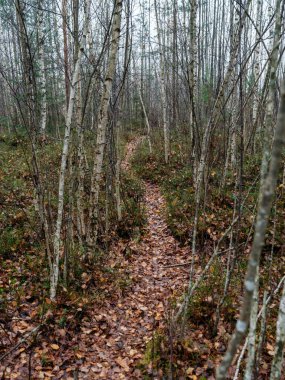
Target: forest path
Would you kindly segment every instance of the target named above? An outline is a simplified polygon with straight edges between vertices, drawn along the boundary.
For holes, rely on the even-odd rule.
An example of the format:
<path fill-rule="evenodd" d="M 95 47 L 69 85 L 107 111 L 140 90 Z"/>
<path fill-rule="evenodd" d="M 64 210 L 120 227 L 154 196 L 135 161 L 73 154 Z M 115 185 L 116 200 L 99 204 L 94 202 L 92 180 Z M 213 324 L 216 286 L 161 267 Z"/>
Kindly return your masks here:
<path fill-rule="evenodd" d="M 143 357 L 146 348 L 154 333 L 165 325 L 165 315 L 168 308 L 169 299 L 180 294 L 187 283 L 188 274 L 187 267 L 166 268 L 170 265 L 184 263 L 189 260 L 189 250 L 180 248 L 168 229 L 163 213 L 167 207 L 157 185 L 145 182 L 145 207 L 147 222 L 144 235 L 140 243 L 132 242 L 127 246 L 132 253 L 127 259 L 122 251 L 118 253 L 118 245 L 116 248 L 116 259 L 127 271 L 130 283 L 123 295 L 118 295 L 117 301 L 106 302 L 101 310 L 95 310 L 93 332 L 90 336 L 90 344 L 92 344 L 92 350 L 86 348 L 89 358 L 85 358 L 85 363 L 79 369 L 80 373 L 79 378 L 86 379 L 142 379 L 143 377 L 137 366 Z M 143 138 L 139 137 L 129 142 L 126 148 L 126 154 L 122 166 L 122 170 L 129 170 L 131 158 Z"/>

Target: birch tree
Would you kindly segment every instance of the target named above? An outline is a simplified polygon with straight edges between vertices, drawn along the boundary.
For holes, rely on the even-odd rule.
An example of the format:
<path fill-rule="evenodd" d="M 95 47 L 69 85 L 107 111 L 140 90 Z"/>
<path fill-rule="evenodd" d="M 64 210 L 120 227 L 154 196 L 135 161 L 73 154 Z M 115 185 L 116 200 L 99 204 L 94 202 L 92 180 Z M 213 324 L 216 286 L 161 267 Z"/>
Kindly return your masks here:
<path fill-rule="evenodd" d="M 257 5 L 257 19 L 256 26 L 257 30 L 256 35 L 256 45 L 254 57 L 253 79 L 255 84 L 255 88 L 253 102 L 253 126 L 256 123 L 258 115 L 257 116 L 259 98 L 258 95 L 259 88 L 258 83 L 259 85 L 260 65 L 260 46 L 261 42 L 259 40 L 259 36 L 258 32 L 260 33 L 261 29 L 262 13 L 262 1 L 258 0 Z"/>
<path fill-rule="evenodd" d="M 274 38 L 273 40 L 271 56 L 269 58 L 270 84 L 269 93 L 269 98 L 267 102 L 266 114 L 264 132 L 265 136 L 264 141 L 264 152 L 261 173 L 261 180 L 262 182 L 266 173 L 269 160 L 269 154 L 270 144 L 269 139 L 273 116 L 273 106 L 275 94 L 276 71 L 277 67 L 278 55 L 280 40 L 281 18 L 280 11 L 281 1 L 277 0 L 276 5 L 276 18 Z M 252 301 L 252 305 L 250 319 L 248 350 L 248 356 L 246 369 L 244 379 L 249 380 L 252 378 L 255 359 L 256 343 L 256 328 L 258 308 L 259 290 L 259 265 L 256 270 L 255 287 Z M 256 79 L 259 75 L 259 64 L 258 62 L 254 68 Z M 257 105 L 255 104 L 256 100 L 255 98 L 254 107 L 253 122 L 256 122 L 256 113 Z M 261 5 L 259 1 L 257 12 L 260 19 Z M 257 58 L 259 58 L 259 48 L 257 44 Z M 258 25 L 259 29 L 261 23 L 259 19 Z"/>
<path fill-rule="evenodd" d="M 282 160 L 282 153 L 285 143 L 285 82 L 283 82 L 281 87 L 280 102 L 276 129 L 273 142 L 270 166 L 263 184 L 260 189 L 259 203 L 253 243 L 248 263 L 247 271 L 244 284 L 244 296 L 239 318 L 236 324 L 235 330 L 231 338 L 225 355 L 217 371 L 217 380 L 221 380 L 225 379 L 229 368 L 240 344 L 247 331 L 254 292 L 256 286 L 255 281 L 259 264 L 267 226 L 272 204 L 278 176 L 280 171 Z"/>
<path fill-rule="evenodd" d="M 226 90 L 229 83 L 232 83 L 232 78 L 237 60 L 241 35 L 241 31 L 243 28 L 246 17 L 246 11 L 244 11 L 241 16 L 239 21 L 235 26 L 233 40 L 234 38 L 233 47 L 230 56 L 230 58 L 224 79 L 219 89 L 217 97 L 215 100 L 211 114 L 204 131 L 201 147 L 201 153 L 199 158 L 199 162 L 197 166 L 197 173 L 195 173 L 195 207 L 192 240 L 191 265 L 190 268 L 188 290 L 185 296 L 183 304 L 179 310 L 178 314 L 185 313 L 189 304 L 189 294 L 191 294 L 193 272 L 194 270 L 194 259 L 196 252 L 196 243 L 198 228 L 198 222 L 203 180 L 211 133 L 216 125 L 223 101 Z M 249 8 L 251 0 L 248 0 L 245 9 Z"/>
<path fill-rule="evenodd" d="M 170 151 L 170 147 L 169 126 L 167 108 L 166 84 L 165 61 L 164 46 L 162 41 L 160 20 L 158 4 L 157 0 L 154 0 L 155 13 L 157 33 L 159 56 L 160 74 L 159 72 L 160 87 L 162 107 L 163 124 L 164 140 L 164 150 L 165 162 L 168 163 L 169 159 Z"/>
<path fill-rule="evenodd" d="M 263 178 L 266 174 L 269 162 L 270 150 L 270 137 L 272 133 L 272 129 L 274 108 L 274 104 L 276 84 L 276 74 L 279 56 L 279 50 L 281 34 L 281 0 L 276 0 L 275 11 L 275 15 L 276 19 L 272 45 L 272 50 L 269 59 L 268 71 L 269 75 L 269 91 L 268 98 L 266 103 L 265 126 L 264 124 L 263 148 L 264 152 L 263 155 L 261 177 Z"/>
<path fill-rule="evenodd" d="M 97 134 L 94 158 L 94 163 L 91 183 L 89 205 L 89 221 L 87 241 L 89 247 L 94 247 L 97 241 L 98 230 L 99 204 L 99 197 L 104 155 L 104 150 L 106 143 L 106 133 L 108 121 L 108 111 L 111 94 L 112 86 L 116 68 L 116 64 L 120 38 L 123 0 L 116 0 L 114 8 L 113 21 L 111 35 L 110 51 L 104 82 L 103 90 L 99 112 L 99 116 Z"/>
<path fill-rule="evenodd" d="M 39 4 L 38 27 L 39 52 L 39 64 L 40 68 L 39 83 L 41 99 L 40 114 L 40 132 L 44 138 L 46 132 L 47 116 L 47 102 L 46 83 L 45 60 L 45 54 L 44 49 L 45 45 L 44 28 L 44 17 L 43 6 L 40 1 Z"/>
<path fill-rule="evenodd" d="M 281 298 L 277 322 L 276 339 L 276 346 L 274 355 L 272 363 L 271 371 L 270 380 L 280 380 L 282 373 L 282 368 L 284 352 L 285 338 L 285 284 L 284 284 Z"/>
<path fill-rule="evenodd" d="M 194 144 L 196 152 L 195 157 L 197 157 L 199 153 L 199 135 L 198 130 L 196 109 L 197 93 L 197 24 L 197 14 L 198 4 L 197 0 L 190 0 L 191 7 L 190 20 L 190 55 L 189 74 L 190 96 L 191 100 L 190 109 L 190 121 L 194 139 L 195 139 Z M 196 158 L 194 164 L 198 163 Z"/>
<path fill-rule="evenodd" d="M 56 223 L 53 244 L 53 258 L 50 270 L 50 295 L 51 301 L 55 299 L 57 290 L 59 275 L 59 265 L 61 238 L 61 230 L 63 217 L 65 181 L 67 161 L 69 150 L 71 130 L 74 107 L 76 99 L 76 89 L 78 84 L 80 69 L 81 57 L 84 51 L 86 32 L 86 18 L 84 21 L 84 29 L 79 48 L 77 51 L 77 55 L 74 60 L 74 66 L 71 85 L 70 84 L 69 97 L 65 125 L 65 133 L 64 137 L 59 179 L 58 198 L 58 203 Z"/>

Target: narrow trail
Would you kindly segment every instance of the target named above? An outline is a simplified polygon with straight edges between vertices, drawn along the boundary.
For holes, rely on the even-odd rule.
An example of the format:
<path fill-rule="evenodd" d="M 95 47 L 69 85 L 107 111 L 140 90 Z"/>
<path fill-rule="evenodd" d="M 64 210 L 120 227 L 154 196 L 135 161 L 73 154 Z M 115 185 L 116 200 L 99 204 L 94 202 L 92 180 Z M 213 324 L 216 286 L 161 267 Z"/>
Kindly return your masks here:
<path fill-rule="evenodd" d="M 189 260 L 189 251 L 180 248 L 170 232 L 163 215 L 166 205 L 158 186 L 145 182 L 145 204 L 147 223 L 143 237 L 138 249 L 137 243 L 131 242 L 129 248 L 133 248 L 131 256 L 126 259 L 119 254 L 118 258 L 122 265 L 127 265 L 131 285 L 123 296 L 119 298 L 117 303 L 113 302 L 104 305 L 104 309 L 98 310 L 100 316 L 94 321 L 96 326 L 91 329 L 96 332 L 90 335 L 90 344 L 92 340 L 92 364 L 90 365 L 90 357 L 80 369 L 80 379 L 142 379 L 143 377 L 137 366 L 144 354 L 147 344 L 152 338 L 154 333 L 165 325 L 165 313 L 169 297 L 180 295 L 187 282 L 187 267 L 165 268 L 170 265 L 184 263 Z M 126 157 L 122 164 L 122 170 L 130 170 L 130 161 L 136 149 L 142 138 L 138 138 L 129 143 L 126 150 Z"/>

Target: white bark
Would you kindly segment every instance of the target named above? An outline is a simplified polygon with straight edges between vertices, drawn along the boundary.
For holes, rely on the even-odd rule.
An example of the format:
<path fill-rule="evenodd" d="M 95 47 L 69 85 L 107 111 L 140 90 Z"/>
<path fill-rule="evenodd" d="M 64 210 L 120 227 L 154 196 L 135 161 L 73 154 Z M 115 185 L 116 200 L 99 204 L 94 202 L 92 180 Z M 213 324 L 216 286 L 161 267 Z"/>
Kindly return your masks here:
<path fill-rule="evenodd" d="M 281 87 L 281 97 L 276 130 L 273 142 L 272 155 L 269 170 L 263 185 L 260 190 L 259 203 L 257 218 L 253 243 L 251 253 L 249 259 L 246 277 L 244 287 L 244 297 L 239 318 L 237 322 L 235 331 L 231 339 L 226 353 L 217 371 L 217 380 L 224 380 L 241 341 L 245 335 L 248 327 L 253 296 L 255 288 L 255 280 L 262 250 L 264 243 L 266 230 L 271 209 L 278 176 L 281 167 L 282 159 L 282 153 L 285 143 L 285 81 Z"/>
<path fill-rule="evenodd" d="M 40 76 L 39 83 L 41 99 L 40 123 L 40 132 L 44 137 L 46 132 L 47 116 L 47 104 L 46 81 L 45 63 L 44 44 L 44 33 L 43 29 L 44 19 L 44 14 L 41 4 L 39 10 L 38 23 L 38 27 L 39 49 L 39 60 L 40 72 L 39 70 Z"/>
<path fill-rule="evenodd" d="M 276 23 L 272 51 L 270 73 L 270 85 L 269 98 L 267 103 L 265 132 L 264 147 L 265 147 L 262 165 L 261 177 L 262 182 L 267 171 L 267 166 L 269 161 L 270 149 L 269 137 L 270 135 L 270 128 L 272 123 L 273 113 L 273 107 L 275 87 L 277 63 L 280 40 L 280 8 L 281 0 L 277 0 L 276 5 Z M 259 267 L 257 267 L 257 272 L 255 282 L 255 288 L 253 296 L 250 320 L 250 324 L 248 348 L 248 356 L 246 369 L 244 379 L 247 380 L 251 380 L 252 378 L 256 352 L 256 327 L 258 307 L 259 283 Z M 259 64 L 257 60 L 255 67 L 255 78 L 258 78 L 259 74 Z M 258 3 L 258 14 L 261 12 L 260 7 L 261 7 L 260 0 Z M 259 48 L 257 47 L 257 58 L 259 57 Z M 261 22 L 259 19 L 259 29 Z M 261 183 L 261 187 L 264 184 L 261 182 Z"/>
<path fill-rule="evenodd" d="M 147 137 L 149 148 L 150 154 L 152 154 L 152 145 L 150 135 L 150 126 L 148 117 L 143 100 L 140 88 L 139 90 L 139 96 L 140 100 L 144 115 L 147 128 Z"/>
<path fill-rule="evenodd" d="M 270 380 L 280 380 L 281 378 L 282 368 L 282 364 L 284 352 L 285 336 L 285 283 L 284 283 L 282 295 L 281 297 L 279 311 L 277 323 L 276 340 L 276 343 L 275 352 L 272 364 L 271 371 Z"/>
<path fill-rule="evenodd" d="M 97 240 L 98 226 L 98 210 L 100 187 L 102 173 L 104 153 L 104 149 L 106 144 L 106 132 L 108 121 L 108 111 L 114 75 L 115 75 L 117 57 L 120 37 L 122 12 L 122 0 L 116 0 L 111 36 L 111 44 L 109 58 L 104 82 L 103 91 L 99 113 L 99 117 L 97 134 L 94 165 L 91 183 L 89 221 L 87 242 L 90 247 L 95 245 Z"/>
<path fill-rule="evenodd" d="M 198 221 L 203 178 L 206 164 L 206 161 L 211 133 L 213 127 L 216 123 L 220 112 L 221 104 L 227 84 L 229 83 L 232 77 L 238 53 L 238 49 L 240 41 L 240 37 L 239 28 L 242 28 L 246 17 L 246 13 L 245 11 L 239 24 L 234 28 L 236 29 L 233 40 L 233 46 L 228 67 L 225 76 L 224 80 L 221 86 L 213 107 L 212 113 L 205 129 L 202 142 L 200 160 L 197 169 L 197 173 L 195 173 L 195 208 L 194 223 L 192 241 L 191 264 L 190 269 L 188 290 L 184 306 L 184 311 L 186 311 L 191 294 L 192 284 L 192 279 L 194 268 L 194 260 L 196 252 L 196 244 L 198 225 Z M 252 0 L 248 0 L 246 7 L 247 10 Z"/>
<path fill-rule="evenodd" d="M 253 371 L 255 362 L 256 348 L 256 331 L 257 321 L 258 307 L 259 285 L 259 268 L 257 268 L 257 272 L 255 280 L 255 288 L 253 296 L 251 313 L 250 318 L 250 326 L 248 338 L 248 355 L 246 368 L 244 378 L 244 380 L 251 380 L 253 375 Z"/>
<path fill-rule="evenodd" d="M 165 161 L 167 164 L 169 160 L 170 150 L 169 126 L 167 110 L 166 82 L 165 73 L 165 61 L 164 48 L 162 42 L 160 22 L 159 17 L 157 0 L 154 0 L 157 31 L 157 35 L 159 47 L 159 52 L 160 60 L 159 58 L 160 69 L 160 73 L 159 77 L 160 81 L 160 88 L 162 104 L 163 123 L 164 139 L 164 147 Z"/>
<path fill-rule="evenodd" d="M 83 201 L 84 193 L 84 146 L 83 148 L 84 141 L 84 137 L 82 123 L 82 94 L 81 83 L 79 80 L 77 88 L 76 105 L 77 136 L 78 140 L 77 153 L 77 163 L 78 167 L 76 169 L 76 174 L 78 185 L 76 192 L 77 216 L 77 222 L 79 235 L 80 239 L 86 235 L 85 221 L 84 212 L 84 206 L 83 208 L 84 200 Z"/>
<path fill-rule="evenodd" d="M 276 86 L 276 75 L 278 63 L 279 50 L 281 37 L 281 0 L 276 0 L 276 4 L 275 9 L 276 17 L 274 34 L 273 38 L 272 49 L 269 59 L 269 92 L 266 107 L 265 121 L 263 141 L 263 156 L 261 172 L 261 178 L 264 178 L 267 172 L 270 158 L 270 151 L 272 130 L 273 124 L 274 102 Z"/>
<path fill-rule="evenodd" d="M 257 44 L 256 46 L 254 56 L 254 57 L 253 80 L 255 84 L 255 89 L 253 101 L 253 124 L 254 126 L 257 120 L 258 102 L 259 102 L 258 95 L 259 86 L 258 85 L 258 80 L 260 73 L 260 44 L 259 40 L 260 38 L 257 32 L 256 39 Z M 261 29 L 262 13 L 262 1 L 258 0 L 257 5 L 257 22 L 256 24 L 257 30 L 259 33 Z"/>
<path fill-rule="evenodd" d="M 192 135 L 195 139 L 198 139 L 197 128 L 196 102 L 197 94 L 197 59 L 198 61 L 197 54 L 197 16 L 198 4 L 197 0 L 191 0 L 190 3 L 191 7 L 190 20 L 190 60 L 189 71 L 190 97 L 191 101 L 190 108 L 190 121 L 191 125 Z M 197 158 L 198 145 L 198 141 L 195 141 L 196 153 L 194 151 L 195 158 Z M 195 162 L 195 167 L 197 166 Z"/>
<path fill-rule="evenodd" d="M 50 297 L 53 301 L 56 296 L 59 274 L 59 264 L 60 252 L 61 232 L 63 214 L 64 200 L 65 177 L 67 160 L 69 148 L 71 127 L 73 111 L 75 102 L 75 95 L 76 85 L 78 80 L 80 67 L 80 61 L 81 51 L 80 49 L 78 58 L 76 62 L 73 74 L 68 107 L 66 119 L 65 131 L 61 161 L 61 164 L 59 180 L 58 201 L 58 209 L 57 214 L 56 227 L 54 237 L 54 253 L 52 269 L 50 276 Z"/>
<path fill-rule="evenodd" d="M 118 221 L 121 222 L 122 220 L 122 206 L 120 188 L 120 179 L 119 175 L 120 171 L 119 166 L 120 165 L 119 160 L 116 165 L 116 197 L 117 213 Z"/>
<path fill-rule="evenodd" d="M 273 293 L 268 297 L 267 296 L 267 292 L 264 293 L 264 296 L 263 305 L 257 316 L 257 322 L 261 317 L 262 319 L 262 325 L 266 324 L 265 323 L 266 315 L 266 311 L 267 307 L 271 300 L 279 291 L 284 282 L 285 278 L 285 276 L 283 276 L 279 282 Z M 235 373 L 233 380 L 237 380 L 238 378 L 241 363 L 247 348 L 248 342 L 248 338 L 246 338 L 245 342 L 239 356 Z M 261 353 L 261 346 L 259 341 L 259 349 Z M 261 326 L 261 330 L 265 327 Z M 261 331 L 261 335 L 263 332 Z"/>
<path fill-rule="evenodd" d="M 260 330 L 259 337 L 258 345 L 256 354 L 255 367 L 255 372 L 258 373 L 259 369 L 260 359 L 262 352 L 264 340 L 266 332 L 266 326 L 267 306 L 267 301 L 269 302 L 267 297 L 268 293 L 265 289 L 263 297 L 263 303 L 262 308 L 260 313 L 258 314 L 257 319 L 261 316 Z"/>
<path fill-rule="evenodd" d="M 150 134 L 151 131 L 150 126 L 148 115 L 146 110 L 145 105 L 143 98 L 143 96 L 142 87 L 140 82 L 138 73 L 136 67 L 136 61 L 133 53 L 133 56 L 132 56 L 135 74 L 135 80 L 136 86 L 138 90 L 139 97 L 143 112 L 147 129 L 147 137 L 149 148 L 150 154 L 152 154 L 152 144 Z"/>
<path fill-rule="evenodd" d="M 81 57 L 84 50 L 84 42 L 86 33 L 84 31 L 82 41 L 80 41 L 80 47 L 78 50 L 78 57 L 75 58 L 75 62 L 70 91 L 69 100 L 65 124 L 65 133 L 64 137 L 59 180 L 58 199 L 58 206 L 56 222 L 53 245 L 53 258 L 52 267 L 50 275 L 50 296 L 51 300 L 55 300 L 57 290 L 59 275 L 59 261 L 60 255 L 61 233 L 62 221 L 63 217 L 64 199 L 65 182 L 66 168 L 69 149 L 70 138 L 72 119 L 74 107 L 76 99 L 76 89 L 78 82 L 80 70 Z M 86 19 L 85 21 L 85 29 L 86 27 Z"/>
<path fill-rule="evenodd" d="M 117 212 L 118 222 L 122 221 L 122 209 L 121 190 L 121 167 L 120 146 L 120 142 L 121 132 L 122 126 L 120 120 L 121 120 L 120 115 L 120 111 L 119 114 L 119 118 L 117 123 L 116 136 L 116 156 L 115 177 L 115 195 Z"/>

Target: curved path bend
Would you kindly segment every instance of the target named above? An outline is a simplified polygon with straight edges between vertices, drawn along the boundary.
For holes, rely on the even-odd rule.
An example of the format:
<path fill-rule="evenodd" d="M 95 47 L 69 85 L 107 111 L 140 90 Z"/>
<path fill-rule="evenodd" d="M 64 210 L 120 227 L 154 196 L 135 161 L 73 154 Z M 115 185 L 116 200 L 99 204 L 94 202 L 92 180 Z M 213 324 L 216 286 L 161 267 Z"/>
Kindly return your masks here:
<path fill-rule="evenodd" d="M 132 253 L 125 263 L 128 267 L 129 278 L 132 284 L 121 298 L 119 297 L 118 302 L 107 305 L 100 312 L 99 326 L 95 335 L 91 336 L 93 355 L 93 364 L 86 362 L 84 370 L 89 372 L 83 373 L 78 378 L 91 379 L 143 379 L 142 375 L 137 366 L 144 354 L 148 343 L 155 332 L 164 326 L 169 299 L 182 293 L 184 287 L 187 283 L 188 275 L 187 267 L 167 267 L 174 264 L 183 264 L 189 260 L 189 250 L 180 248 L 168 228 L 164 216 L 166 205 L 157 185 L 145 182 L 145 194 L 144 205 L 147 218 L 147 223 L 144 234 L 138 248 L 137 243 L 131 242 L 129 248 Z M 127 146 L 125 159 L 122 163 L 122 170 L 130 170 L 130 161 L 142 138 L 133 139 Z M 123 257 L 118 257 L 118 260 L 127 260 Z"/>

